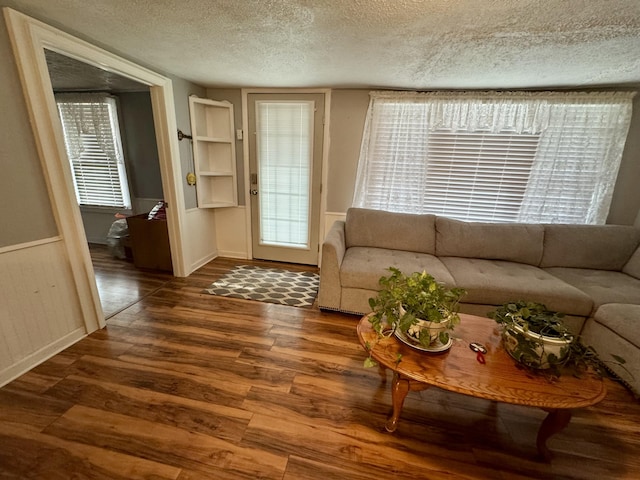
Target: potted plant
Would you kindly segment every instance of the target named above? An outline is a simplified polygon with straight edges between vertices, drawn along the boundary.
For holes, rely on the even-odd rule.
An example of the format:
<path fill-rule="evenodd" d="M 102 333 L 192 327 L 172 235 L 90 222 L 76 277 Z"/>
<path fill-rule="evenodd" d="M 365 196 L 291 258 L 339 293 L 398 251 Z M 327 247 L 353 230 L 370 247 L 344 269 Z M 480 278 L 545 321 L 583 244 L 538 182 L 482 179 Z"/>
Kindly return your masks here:
<path fill-rule="evenodd" d="M 588 371 L 602 374 L 601 361 L 593 347 L 583 345 L 576 336 L 571 333 L 563 321 L 563 314 L 549 310 L 544 304 L 534 302 L 518 301 L 504 304 L 488 315 L 502 327 L 503 344 L 506 351 L 520 364 L 529 369 L 537 371 L 543 371 L 553 377 L 559 377 L 561 368 L 566 367 L 576 376 L 580 376 Z M 618 365 L 623 365 L 626 361 L 618 356 L 612 355 Z"/>
<path fill-rule="evenodd" d="M 433 276 L 424 271 L 407 275 L 394 267 L 389 267 L 390 274 L 379 279 L 381 288 L 376 297 L 369 298 L 369 303 L 373 312 L 369 319 L 375 331 L 380 335 L 389 335 L 399 332 L 402 340 L 409 340 L 410 344 L 426 349 L 445 350 L 449 341 L 449 333 L 461 321 L 458 314 L 460 298 L 467 292 L 460 288 L 448 288 L 435 280 Z"/>

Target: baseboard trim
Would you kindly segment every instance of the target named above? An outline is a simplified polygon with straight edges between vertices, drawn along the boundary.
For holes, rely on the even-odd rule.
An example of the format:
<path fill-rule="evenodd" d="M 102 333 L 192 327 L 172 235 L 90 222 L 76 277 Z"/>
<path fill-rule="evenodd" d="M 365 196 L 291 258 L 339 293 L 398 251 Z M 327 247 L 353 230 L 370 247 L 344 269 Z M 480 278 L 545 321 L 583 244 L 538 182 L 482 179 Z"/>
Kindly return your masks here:
<path fill-rule="evenodd" d="M 247 252 L 245 251 L 236 252 L 234 251 L 219 251 L 217 256 L 220 257 L 232 258 L 237 259 L 248 259 Z"/>
<path fill-rule="evenodd" d="M 220 256 L 219 252 L 214 252 L 210 254 L 205 256 L 194 262 L 192 264 L 190 268 L 190 273 L 192 273 L 209 262 Z"/>
<path fill-rule="evenodd" d="M 14 364 L 6 368 L 0 372 L 0 387 L 1 387 L 12 381 L 53 356 L 72 345 L 87 335 L 85 328 L 78 328 L 59 339 L 31 354 Z"/>

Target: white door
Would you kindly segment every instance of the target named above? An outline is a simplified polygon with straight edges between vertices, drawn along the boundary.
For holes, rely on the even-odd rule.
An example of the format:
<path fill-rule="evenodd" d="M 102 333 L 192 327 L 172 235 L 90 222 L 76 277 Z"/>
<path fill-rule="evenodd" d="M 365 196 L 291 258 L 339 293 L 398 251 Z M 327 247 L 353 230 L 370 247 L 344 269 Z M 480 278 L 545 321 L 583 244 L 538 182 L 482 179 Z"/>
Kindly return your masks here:
<path fill-rule="evenodd" d="M 252 224 L 252 246 L 253 258 L 314 265 L 318 264 L 320 205 L 324 104 L 324 94 L 248 94 L 250 169 L 250 189 Z"/>

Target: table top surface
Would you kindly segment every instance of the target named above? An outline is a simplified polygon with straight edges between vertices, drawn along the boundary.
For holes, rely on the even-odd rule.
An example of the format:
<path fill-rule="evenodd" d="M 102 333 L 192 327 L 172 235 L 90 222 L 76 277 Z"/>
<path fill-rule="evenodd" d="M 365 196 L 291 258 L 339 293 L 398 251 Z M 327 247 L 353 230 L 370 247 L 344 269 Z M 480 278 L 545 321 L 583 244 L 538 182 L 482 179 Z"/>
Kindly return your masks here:
<path fill-rule="evenodd" d="M 476 397 L 507 403 L 539 407 L 545 409 L 567 409 L 584 407 L 596 404 L 607 394 L 602 379 L 594 375 L 587 375 L 582 378 L 567 374 L 552 382 L 542 375 L 532 374 L 518 367 L 515 361 L 503 348 L 498 327 L 492 319 L 460 313 L 461 322 L 452 333 L 453 345 L 448 351 L 441 353 L 432 353 L 420 351 L 405 344 L 393 336 L 379 339 L 366 315 L 360 320 L 357 330 L 360 341 L 365 348 L 372 347 L 371 356 L 382 365 L 409 379 L 451 391 Z M 471 342 L 481 342 L 487 349 L 484 365 L 477 360 L 477 354 L 468 347 Z M 402 357 L 398 363 L 398 353 Z"/>

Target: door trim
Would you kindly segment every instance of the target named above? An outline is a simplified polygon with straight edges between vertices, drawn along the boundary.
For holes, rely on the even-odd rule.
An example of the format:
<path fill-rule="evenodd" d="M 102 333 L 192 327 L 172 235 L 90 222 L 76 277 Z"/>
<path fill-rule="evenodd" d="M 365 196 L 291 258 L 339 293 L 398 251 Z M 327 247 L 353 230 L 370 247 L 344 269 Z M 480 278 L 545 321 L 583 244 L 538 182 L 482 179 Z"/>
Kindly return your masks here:
<path fill-rule="evenodd" d="M 330 138 L 331 89 L 325 88 L 312 88 L 308 89 L 300 88 L 286 88 L 282 89 L 266 88 L 243 88 L 241 92 L 242 96 L 242 111 L 243 147 L 244 181 L 245 220 L 247 235 L 253 235 L 251 223 L 251 206 L 249 190 L 250 180 L 249 151 L 248 94 L 324 94 L 324 100 L 323 153 L 322 154 L 321 177 L 320 210 L 319 214 L 320 222 L 318 233 L 318 242 L 321 246 L 325 233 L 324 217 L 326 210 L 326 195 L 327 189 L 326 184 L 328 176 L 328 165 Z M 247 238 L 247 258 L 253 258 L 252 243 L 250 238 Z M 318 252 L 318 267 L 321 262 L 321 252 Z"/>
<path fill-rule="evenodd" d="M 46 48 L 89 64 L 135 80 L 150 87 L 150 91 L 164 193 L 171 207 L 166 211 L 175 276 L 184 276 L 187 272 L 183 250 L 184 200 L 180 180 L 179 161 L 173 161 L 179 158 L 177 138 L 174 133 L 177 129 L 171 79 L 158 74 L 5 6 L 3 10 L 21 81 L 35 140 L 49 192 L 52 210 L 70 265 L 87 332 L 104 327 L 105 323 L 79 207 L 76 200 L 62 133 L 44 52 Z"/>

